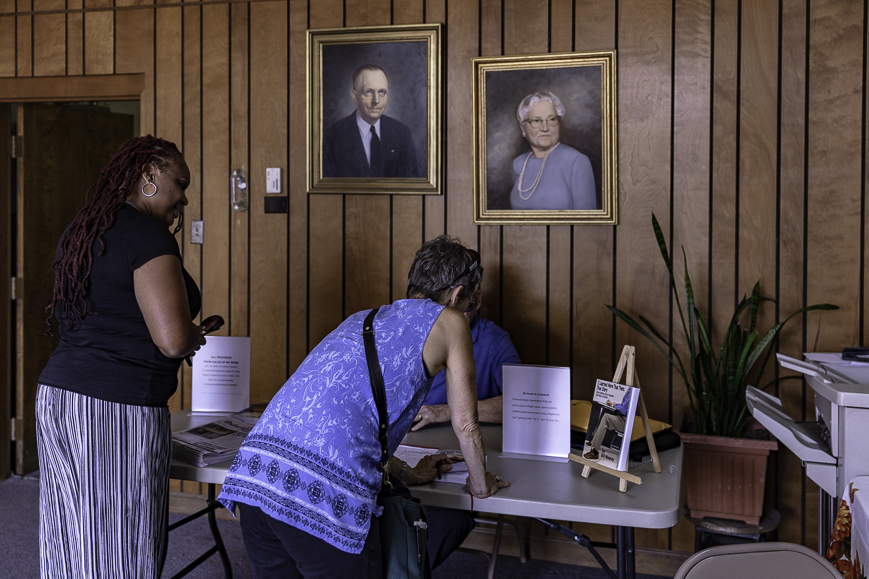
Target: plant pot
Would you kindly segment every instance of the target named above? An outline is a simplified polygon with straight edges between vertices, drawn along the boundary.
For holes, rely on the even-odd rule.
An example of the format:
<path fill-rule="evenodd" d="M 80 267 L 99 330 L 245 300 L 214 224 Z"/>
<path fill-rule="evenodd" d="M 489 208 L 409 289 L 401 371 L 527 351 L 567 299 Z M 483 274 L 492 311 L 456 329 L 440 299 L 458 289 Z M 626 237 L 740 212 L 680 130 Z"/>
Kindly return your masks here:
<path fill-rule="evenodd" d="M 712 517 L 739 520 L 754 525 L 759 524 L 762 517 L 768 455 L 778 447 L 775 440 L 763 440 L 680 433 L 681 440 L 684 446 L 684 466 L 683 473 L 687 494 L 689 517 L 694 518 Z"/>

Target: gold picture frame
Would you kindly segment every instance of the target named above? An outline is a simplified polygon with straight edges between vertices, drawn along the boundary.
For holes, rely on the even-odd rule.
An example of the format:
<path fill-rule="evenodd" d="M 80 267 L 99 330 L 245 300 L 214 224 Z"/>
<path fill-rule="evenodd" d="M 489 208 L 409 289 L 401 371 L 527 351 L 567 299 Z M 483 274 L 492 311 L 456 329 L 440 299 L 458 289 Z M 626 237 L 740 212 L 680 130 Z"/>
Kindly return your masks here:
<path fill-rule="evenodd" d="M 308 193 L 443 194 L 442 164 L 443 150 L 442 125 L 442 24 L 432 24 L 307 30 L 308 59 L 307 80 Z M 372 137 L 362 130 L 372 126 L 366 122 L 375 124 L 376 154 L 371 147 Z M 372 154 L 378 159 L 376 172 L 372 167 Z"/>
<path fill-rule="evenodd" d="M 616 225 L 618 221 L 616 50 L 602 51 L 473 58 L 474 223 L 496 225 L 523 224 Z M 520 105 L 524 105 L 525 121 L 518 120 Z M 560 101 L 562 114 L 555 112 Z M 549 115 L 544 119 L 531 113 Z"/>

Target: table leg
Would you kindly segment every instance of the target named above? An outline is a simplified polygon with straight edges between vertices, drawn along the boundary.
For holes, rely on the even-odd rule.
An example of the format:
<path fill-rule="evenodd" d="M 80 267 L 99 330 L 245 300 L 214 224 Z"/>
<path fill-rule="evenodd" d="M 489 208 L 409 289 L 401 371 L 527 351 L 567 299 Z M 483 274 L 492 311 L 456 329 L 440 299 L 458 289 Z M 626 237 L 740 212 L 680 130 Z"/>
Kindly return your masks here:
<path fill-rule="evenodd" d="M 185 576 L 216 552 L 219 553 L 224 569 L 225 579 L 232 579 L 232 572 L 227 553 L 217 526 L 215 511 L 224 506 L 215 500 L 215 485 L 209 482 L 208 487 L 207 507 L 168 526 L 167 532 L 185 525 L 207 513 L 209 525 L 215 544 L 183 569 L 174 575 L 171 579 L 179 579 Z"/>
<path fill-rule="evenodd" d="M 208 522 L 223 565 L 226 579 L 232 579 L 232 571 L 227 552 L 218 528 L 216 518 L 216 510 L 222 507 L 222 504 L 218 503 L 215 498 L 215 485 L 212 483 L 208 483 L 208 503 L 209 507 L 213 507 L 208 514 Z"/>
<path fill-rule="evenodd" d="M 617 527 L 617 575 L 618 579 L 635 579 L 635 560 L 634 553 L 635 549 L 634 542 L 634 528 L 630 527 Z"/>

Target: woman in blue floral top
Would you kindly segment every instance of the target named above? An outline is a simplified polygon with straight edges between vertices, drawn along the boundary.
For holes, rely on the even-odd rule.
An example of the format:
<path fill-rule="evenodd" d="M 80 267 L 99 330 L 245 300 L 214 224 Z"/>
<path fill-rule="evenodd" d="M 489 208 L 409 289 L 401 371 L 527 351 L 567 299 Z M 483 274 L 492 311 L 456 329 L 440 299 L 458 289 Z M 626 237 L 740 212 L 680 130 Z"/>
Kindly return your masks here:
<path fill-rule="evenodd" d="M 377 416 L 362 337 L 362 324 L 370 309 L 353 314 L 316 346 L 274 398 L 244 442 L 224 482 L 219 499 L 232 513 L 239 506 L 243 536 L 255 577 L 381 577 L 381 561 L 376 500 L 383 478 L 377 467 L 380 450 Z M 468 490 L 473 496 L 484 499 L 510 483 L 485 470 L 485 455 L 477 415 L 475 372 L 470 328 L 463 313 L 473 305 L 470 293 L 479 283 L 479 254 L 446 235 L 423 244 L 410 269 L 406 299 L 381 307 L 374 321 L 375 342 L 386 389 L 389 451 L 391 456 L 410 427 L 436 374 L 445 367 L 451 420 L 469 469 Z M 431 455 L 412 468 L 395 458 L 389 464 L 390 475 L 410 485 L 433 480 L 439 465 L 450 470 L 446 455 Z"/>

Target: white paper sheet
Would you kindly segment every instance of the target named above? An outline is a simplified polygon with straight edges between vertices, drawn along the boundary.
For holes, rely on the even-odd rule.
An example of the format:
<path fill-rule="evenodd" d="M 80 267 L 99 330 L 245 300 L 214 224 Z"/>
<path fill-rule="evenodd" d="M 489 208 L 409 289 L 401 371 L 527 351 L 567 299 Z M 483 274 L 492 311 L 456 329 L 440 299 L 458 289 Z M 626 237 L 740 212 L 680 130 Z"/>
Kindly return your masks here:
<path fill-rule="evenodd" d="M 566 367 L 523 365 L 503 365 L 503 454 L 544 460 L 548 457 L 566 460 L 570 450 L 570 369 Z"/>
<path fill-rule="evenodd" d="M 250 337 L 207 336 L 205 345 L 193 356 L 193 366 L 191 410 L 195 412 L 235 412 L 249 407 L 250 379 Z"/>

